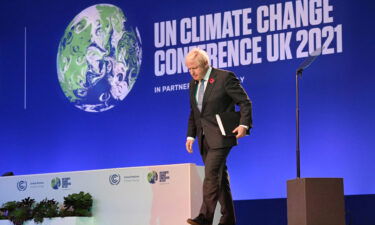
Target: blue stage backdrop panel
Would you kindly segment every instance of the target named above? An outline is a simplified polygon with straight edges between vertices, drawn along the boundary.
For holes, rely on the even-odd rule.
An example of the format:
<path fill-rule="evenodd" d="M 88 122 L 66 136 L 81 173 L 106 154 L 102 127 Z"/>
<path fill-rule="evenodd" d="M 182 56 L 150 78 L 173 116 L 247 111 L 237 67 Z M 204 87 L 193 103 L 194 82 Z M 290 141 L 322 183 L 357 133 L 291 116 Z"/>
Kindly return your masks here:
<path fill-rule="evenodd" d="M 209 51 L 214 66 L 234 71 L 241 80 L 253 103 L 253 128 L 250 136 L 239 140 L 240 146 L 233 148 L 228 161 L 235 200 L 286 197 L 286 180 L 295 178 L 295 71 L 310 52 L 323 47 L 323 54 L 304 72 L 300 84 L 302 177 L 344 177 L 346 194 L 375 194 L 375 163 L 375 144 L 373 136 L 375 107 L 373 56 L 375 49 L 373 41 L 374 2 L 355 2 L 347 0 L 255 1 L 234 0 L 230 1 L 151 1 L 147 0 L 97 1 L 35 1 L 17 0 L 2 2 L 0 17 L 1 32 L 0 39 L 0 172 L 13 171 L 17 174 L 27 174 L 192 162 L 202 165 L 197 144 L 193 156 L 184 149 L 189 108 L 188 83 L 191 79 L 184 66 L 184 57 L 190 46 L 199 46 Z"/>

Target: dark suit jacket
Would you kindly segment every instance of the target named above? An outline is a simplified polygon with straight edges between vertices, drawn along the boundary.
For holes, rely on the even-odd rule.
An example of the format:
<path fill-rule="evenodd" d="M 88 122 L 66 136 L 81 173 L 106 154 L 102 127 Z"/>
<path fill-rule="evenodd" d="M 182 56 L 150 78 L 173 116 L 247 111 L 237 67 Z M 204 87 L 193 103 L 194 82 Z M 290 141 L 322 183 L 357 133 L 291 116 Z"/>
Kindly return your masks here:
<path fill-rule="evenodd" d="M 199 111 L 195 96 L 197 90 L 198 82 L 193 79 L 190 83 L 190 105 L 191 109 L 188 124 L 188 129 L 187 136 L 192 137 L 198 137 L 199 146 L 201 146 L 202 135 L 204 134 L 208 144 L 211 149 L 230 147 L 236 145 L 237 145 L 237 140 L 234 136 L 228 137 L 222 135 L 218 126 L 215 115 L 224 112 L 228 112 L 235 111 L 235 104 L 240 105 L 240 112 L 241 116 L 240 120 L 240 124 L 248 126 L 250 130 L 252 126 L 252 107 L 250 99 L 241 85 L 239 80 L 232 72 L 218 69 L 212 68 L 203 98 L 202 108 L 202 112 Z"/>

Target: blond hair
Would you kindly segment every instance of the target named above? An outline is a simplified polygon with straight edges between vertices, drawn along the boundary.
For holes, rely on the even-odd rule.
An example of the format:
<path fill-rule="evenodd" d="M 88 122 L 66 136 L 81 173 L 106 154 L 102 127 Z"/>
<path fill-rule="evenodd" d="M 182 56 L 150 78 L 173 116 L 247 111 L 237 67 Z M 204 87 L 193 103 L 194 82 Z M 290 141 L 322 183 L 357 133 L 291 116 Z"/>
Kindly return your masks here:
<path fill-rule="evenodd" d="M 210 65 L 208 54 L 203 50 L 199 48 L 193 48 L 186 56 L 186 62 L 189 58 L 189 60 L 193 60 L 197 61 L 200 66 L 204 66 L 205 67 Z"/>

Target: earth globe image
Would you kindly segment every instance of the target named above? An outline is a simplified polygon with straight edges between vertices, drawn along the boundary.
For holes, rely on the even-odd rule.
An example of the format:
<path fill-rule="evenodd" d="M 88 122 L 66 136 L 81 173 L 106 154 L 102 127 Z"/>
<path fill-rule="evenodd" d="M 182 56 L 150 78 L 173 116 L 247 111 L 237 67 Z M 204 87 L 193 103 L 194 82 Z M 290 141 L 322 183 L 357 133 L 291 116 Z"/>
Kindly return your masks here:
<path fill-rule="evenodd" d="M 61 186 L 61 182 L 60 178 L 56 177 L 57 178 L 53 178 L 51 181 L 51 187 L 56 190 L 57 189 Z"/>
<path fill-rule="evenodd" d="M 156 171 L 151 171 L 153 172 L 149 172 L 147 176 L 147 179 L 149 183 L 154 184 L 158 179 L 158 175 Z"/>
<path fill-rule="evenodd" d="M 59 83 L 65 95 L 72 104 L 78 108 L 87 112 L 102 112 L 113 108 L 122 102 L 132 89 L 138 77 L 142 60 L 141 38 L 138 29 L 132 27 L 122 11 L 119 7 L 109 4 L 98 4 L 86 8 L 73 19 L 65 30 L 64 34 L 59 43 L 57 59 L 57 71 Z"/>

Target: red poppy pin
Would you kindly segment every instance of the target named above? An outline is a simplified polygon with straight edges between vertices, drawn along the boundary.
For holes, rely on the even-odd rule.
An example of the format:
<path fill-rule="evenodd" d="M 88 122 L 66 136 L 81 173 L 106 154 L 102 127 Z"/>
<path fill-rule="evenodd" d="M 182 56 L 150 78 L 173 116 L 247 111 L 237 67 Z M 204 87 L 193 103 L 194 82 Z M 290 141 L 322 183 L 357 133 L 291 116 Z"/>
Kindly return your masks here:
<path fill-rule="evenodd" d="M 210 84 L 214 83 L 216 81 L 212 78 L 210 78 L 209 81 Z"/>

